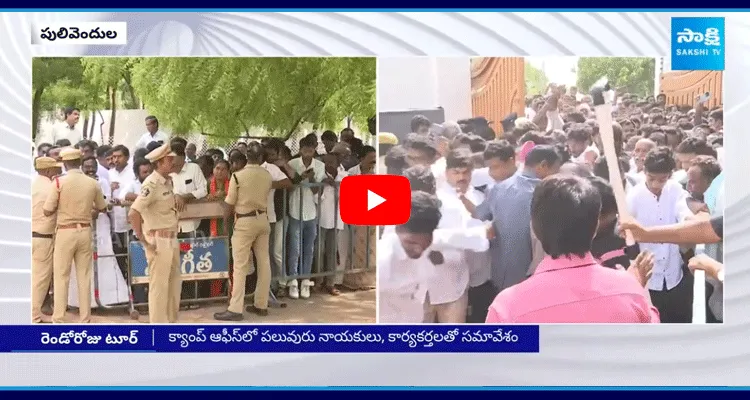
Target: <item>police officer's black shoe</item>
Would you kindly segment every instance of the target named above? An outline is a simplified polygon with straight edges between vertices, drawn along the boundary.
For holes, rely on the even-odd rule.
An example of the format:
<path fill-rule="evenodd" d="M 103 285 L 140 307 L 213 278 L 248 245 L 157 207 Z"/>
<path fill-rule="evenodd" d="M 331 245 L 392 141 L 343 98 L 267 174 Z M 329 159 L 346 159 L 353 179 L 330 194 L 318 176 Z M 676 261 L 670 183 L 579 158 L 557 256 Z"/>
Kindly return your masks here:
<path fill-rule="evenodd" d="M 245 318 L 244 317 L 241 313 L 237 313 L 233 312 L 227 310 L 227 311 L 214 314 L 214 319 L 221 321 L 241 321 Z"/>
<path fill-rule="evenodd" d="M 268 314 L 268 310 L 266 309 L 262 309 L 258 308 L 253 305 L 249 305 L 247 306 L 246 307 L 246 311 L 252 313 L 253 313 L 259 316 L 267 316 Z"/>

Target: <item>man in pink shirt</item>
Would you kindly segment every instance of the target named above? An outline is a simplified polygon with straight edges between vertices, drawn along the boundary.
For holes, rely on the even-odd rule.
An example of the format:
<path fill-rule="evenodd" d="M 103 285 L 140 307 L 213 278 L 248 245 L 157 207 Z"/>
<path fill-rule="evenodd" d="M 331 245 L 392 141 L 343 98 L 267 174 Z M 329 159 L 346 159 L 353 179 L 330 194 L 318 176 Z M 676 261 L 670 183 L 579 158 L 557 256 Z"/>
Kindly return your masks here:
<path fill-rule="evenodd" d="M 650 254 L 642 253 L 627 271 L 608 268 L 599 265 L 590 252 L 592 241 L 597 231 L 601 202 L 599 191 L 588 180 L 573 176 L 555 175 L 544 180 L 535 189 L 531 206 L 533 232 L 541 242 L 546 256 L 530 278 L 501 292 L 490 306 L 486 323 L 659 323 L 659 315 L 644 287 L 646 283 L 649 267 L 654 261 Z"/>

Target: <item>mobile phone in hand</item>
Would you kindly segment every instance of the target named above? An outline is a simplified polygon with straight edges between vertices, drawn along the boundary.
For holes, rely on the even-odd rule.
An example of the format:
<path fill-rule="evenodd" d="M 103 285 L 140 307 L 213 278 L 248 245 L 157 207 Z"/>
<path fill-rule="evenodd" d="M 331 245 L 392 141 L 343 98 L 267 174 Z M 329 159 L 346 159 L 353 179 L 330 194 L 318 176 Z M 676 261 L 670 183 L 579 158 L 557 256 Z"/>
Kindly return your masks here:
<path fill-rule="evenodd" d="M 699 96 L 698 96 L 697 100 L 699 104 L 702 104 L 706 102 L 710 99 L 710 92 L 705 92 L 703 95 Z"/>

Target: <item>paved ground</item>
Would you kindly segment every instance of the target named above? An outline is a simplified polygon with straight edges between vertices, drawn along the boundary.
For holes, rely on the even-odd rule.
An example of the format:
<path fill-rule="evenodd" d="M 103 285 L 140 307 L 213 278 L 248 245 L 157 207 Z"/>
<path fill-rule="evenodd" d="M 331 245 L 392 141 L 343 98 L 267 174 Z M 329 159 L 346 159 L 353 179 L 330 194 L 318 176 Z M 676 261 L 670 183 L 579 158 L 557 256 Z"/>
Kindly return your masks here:
<path fill-rule="evenodd" d="M 245 313 L 245 323 L 350 323 L 368 324 L 376 322 L 376 298 L 375 289 L 366 291 L 344 292 L 338 296 L 333 296 L 323 293 L 313 293 L 309 299 L 302 299 L 294 300 L 287 298 L 281 300 L 287 304 L 287 308 L 270 308 L 268 317 L 260 317 Z M 227 323 L 213 320 L 213 313 L 227 310 L 225 301 L 215 303 L 203 303 L 199 309 L 181 311 L 179 317 L 179 323 Z M 121 310 L 92 310 L 92 323 L 133 323 L 125 311 Z M 72 323 L 76 322 L 77 314 L 76 310 L 68 313 L 67 320 Z M 145 324 L 148 320 L 147 315 L 142 315 L 138 321 Z"/>

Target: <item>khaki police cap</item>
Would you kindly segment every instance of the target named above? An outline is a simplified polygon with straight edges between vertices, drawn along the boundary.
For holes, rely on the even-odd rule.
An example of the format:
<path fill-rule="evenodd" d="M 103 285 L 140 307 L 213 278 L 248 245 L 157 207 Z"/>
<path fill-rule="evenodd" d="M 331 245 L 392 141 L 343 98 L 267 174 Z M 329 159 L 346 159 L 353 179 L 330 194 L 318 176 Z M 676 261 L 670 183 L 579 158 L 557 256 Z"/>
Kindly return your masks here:
<path fill-rule="evenodd" d="M 73 148 L 68 147 L 61 150 L 60 155 L 60 156 L 63 161 L 69 161 L 76 160 L 80 159 L 82 155 L 80 151 L 80 150 Z"/>
<path fill-rule="evenodd" d="M 43 170 L 53 168 L 62 168 L 62 163 L 57 162 L 54 158 L 48 157 L 39 157 L 35 159 L 35 170 Z"/>
<path fill-rule="evenodd" d="M 398 145 L 398 138 L 392 133 L 386 132 L 382 132 L 378 134 L 378 144 L 394 145 Z"/>
<path fill-rule="evenodd" d="M 166 143 L 161 146 L 153 150 L 147 154 L 145 158 L 151 162 L 155 162 L 163 158 L 167 157 L 171 157 L 176 155 L 173 151 L 172 153 L 169 143 Z"/>

